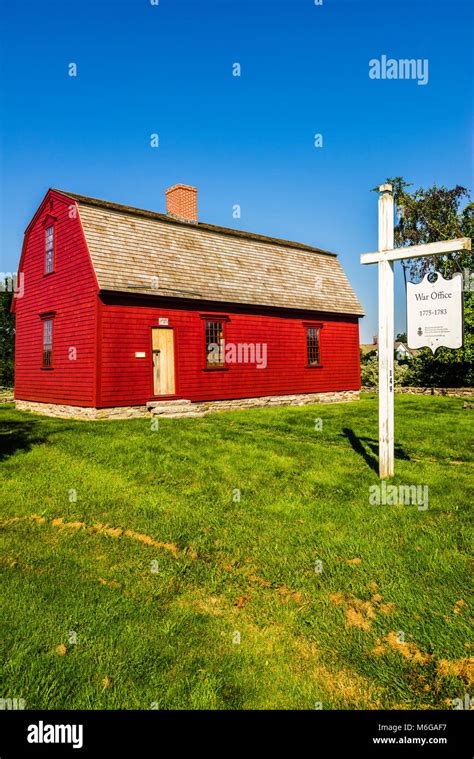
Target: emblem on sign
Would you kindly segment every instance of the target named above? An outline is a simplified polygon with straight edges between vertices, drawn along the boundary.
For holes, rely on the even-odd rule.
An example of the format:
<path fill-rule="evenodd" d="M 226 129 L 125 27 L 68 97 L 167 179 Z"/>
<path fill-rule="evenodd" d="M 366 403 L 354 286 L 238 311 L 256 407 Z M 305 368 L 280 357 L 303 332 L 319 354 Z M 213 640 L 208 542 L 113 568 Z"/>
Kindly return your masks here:
<path fill-rule="evenodd" d="M 431 275 L 427 274 L 419 284 L 407 283 L 407 337 L 408 347 L 414 349 L 428 346 L 434 353 L 438 347 L 459 348 L 463 343 L 463 314 L 462 291 L 462 276 L 459 272 L 447 281 L 441 274 L 437 273 L 435 281 L 430 281 Z"/>

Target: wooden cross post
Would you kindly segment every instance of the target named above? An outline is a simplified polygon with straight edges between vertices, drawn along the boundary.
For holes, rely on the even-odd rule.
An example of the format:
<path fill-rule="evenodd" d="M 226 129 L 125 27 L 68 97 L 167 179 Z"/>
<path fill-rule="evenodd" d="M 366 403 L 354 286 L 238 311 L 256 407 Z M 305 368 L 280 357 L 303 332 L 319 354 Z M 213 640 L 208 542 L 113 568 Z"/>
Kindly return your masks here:
<path fill-rule="evenodd" d="M 378 337 L 379 379 L 379 468 L 380 478 L 389 478 L 394 476 L 394 314 L 394 268 L 393 261 L 381 259 L 378 264 L 378 318 L 379 322 Z M 378 203 L 378 248 L 381 253 L 394 248 L 394 202 L 391 185 L 387 184 L 379 188 L 381 193 Z"/>
<path fill-rule="evenodd" d="M 379 474 L 381 480 L 394 476 L 394 271 L 393 267 L 394 261 L 445 254 L 471 248 L 471 238 L 462 238 L 394 249 L 394 202 L 391 184 L 384 184 L 379 187 L 380 193 L 378 209 L 378 252 L 363 254 L 360 259 L 362 264 L 378 264 L 378 349 L 379 371 Z"/>

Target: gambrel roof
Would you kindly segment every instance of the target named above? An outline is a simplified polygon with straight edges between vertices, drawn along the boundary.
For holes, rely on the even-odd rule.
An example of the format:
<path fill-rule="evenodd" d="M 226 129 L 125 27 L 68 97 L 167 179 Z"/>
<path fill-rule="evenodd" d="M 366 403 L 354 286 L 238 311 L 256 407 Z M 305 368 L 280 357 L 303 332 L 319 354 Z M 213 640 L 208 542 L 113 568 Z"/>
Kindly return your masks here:
<path fill-rule="evenodd" d="M 100 290 L 232 303 L 256 305 L 362 316 L 363 310 L 338 261 L 336 254 L 306 245 L 199 222 L 186 222 L 170 216 L 58 190 L 54 190 L 76 202 Z"/>

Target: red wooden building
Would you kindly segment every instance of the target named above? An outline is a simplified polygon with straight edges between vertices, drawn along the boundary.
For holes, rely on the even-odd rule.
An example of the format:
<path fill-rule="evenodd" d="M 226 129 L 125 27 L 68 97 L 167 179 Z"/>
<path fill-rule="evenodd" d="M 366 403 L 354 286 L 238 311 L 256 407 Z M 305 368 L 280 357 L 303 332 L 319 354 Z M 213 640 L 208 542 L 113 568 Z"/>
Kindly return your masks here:
<path fill-rule="evenodd" d="M 50 188 L 25 233 L 14 306 L 16 314 L 15 395 L 18 407 L 62 415 L 83 413 L 87 416 L 116 415 L 119 408 L 143 414 L 149 402 L 186 401 L 193 403 L 247 398 L 264 399 L 286 396 L 288 403 L 356 398 L 360 385 L 358 319 L 364 313 L 335 255 L 311 246 L 197 222 L 197 190 L 178 184 L 167 192 L 167 214 L 159 214 Z"/>

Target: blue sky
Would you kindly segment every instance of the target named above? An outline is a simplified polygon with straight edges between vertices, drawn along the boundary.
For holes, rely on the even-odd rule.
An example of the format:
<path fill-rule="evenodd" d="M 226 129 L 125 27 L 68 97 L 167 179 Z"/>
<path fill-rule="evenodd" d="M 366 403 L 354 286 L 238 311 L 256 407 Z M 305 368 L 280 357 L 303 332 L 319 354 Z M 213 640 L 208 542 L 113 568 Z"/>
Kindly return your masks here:
<path fill-rule="evenodd" d="M 359 254 L 377 247 L 377 196 L 369 190 L 391 175 L 401 175 L 416 185 L 443 184 L 472 186 L 470 131 L 472 13 L 470 0 L 324 0 L 320 7 L 311 0 L 159 0 L 157 7 L 148 0 L 23 1 L 15 4 L 2 0 L 1 99 L 1 198 L 0 233 L 2 271 L 16 271 L 24 230 L 49 185 L 158 211 L 165 211 L 165 188 L 180 182 L 199 187 L 199 220 L 304 242 L 336 251 L 367 313 L 361 324 L 362 339 L 367 342 L 376 331 L 376 267 L 360 267 Z M 368 75 L 370 58 L 392 57 L 429 60 L 429 82 L 424 87 L 411 80 L 371 80 Z M 397 263 L 396 330 L 405 329 L 405 301 L 400 267 Z M 314 148 L 314 134 L 323 134 L 323 148 Z M 160 147 L 149 146 L 152 133 L 159 133 Z M 233 219 L 233 204 L 241 205 L 241 220 Z M 77 64 L 77 78 L 68 76 L 69 63 Z M 241 64 L 241 77 L 231 75 L 235 62 Z"/>

